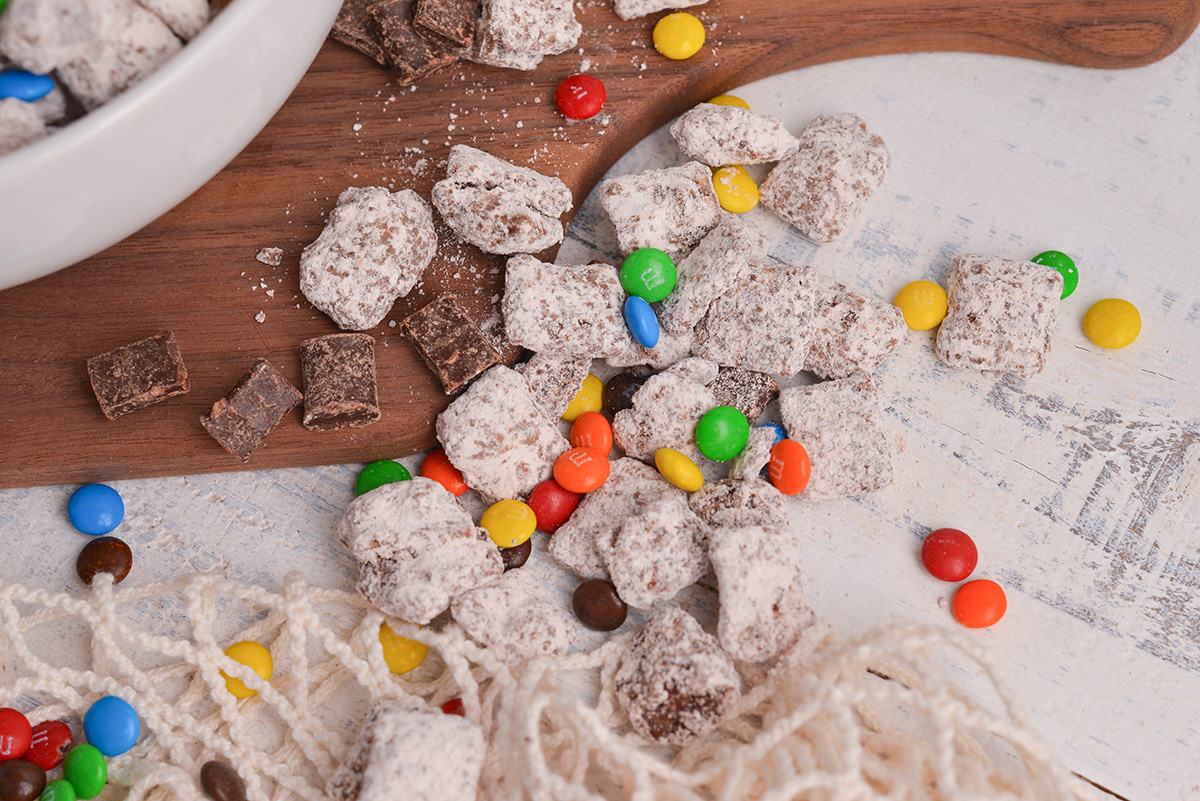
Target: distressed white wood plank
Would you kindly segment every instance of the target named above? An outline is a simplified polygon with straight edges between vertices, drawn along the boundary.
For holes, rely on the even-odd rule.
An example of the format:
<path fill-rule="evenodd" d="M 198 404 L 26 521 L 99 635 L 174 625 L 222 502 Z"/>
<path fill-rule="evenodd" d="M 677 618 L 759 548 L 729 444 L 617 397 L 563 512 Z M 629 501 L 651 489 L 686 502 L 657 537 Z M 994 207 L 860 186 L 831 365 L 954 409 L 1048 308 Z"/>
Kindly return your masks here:
<path fill-rule="evenodd" d="M 839 243 L 817 249 L 764 210 L 750 216 L 774 238 L 777 258 L 810 264 L 885 300 L 917 277 L 942 281 L 954 254 L 970 251 L 1020 258 L 1054 247 L 1076 256 L 1082 275 L 1079 291 L 1063 303 L 1049 369 L 1031 380 L 991 379 L 947 369 L 932 356 L 932 334 L 913 334 L 879 375 L 898 466 L 896 486 L 861 501 L 793 505 L 793 512 L 825 532 L 808 542 L 808 582 L 816 608 L 849 636 L 898 615 L 953 626 L 947 607 L 953 588 L 924 574 L 917 557 L 920 539 L 931 528 L 949 524 L 968 530 L 981 548 L 979 576 L 997 578 L 1009 589 L 1010 612 L 997 628 L 971 634 L 993 649 L 1040 731 L 1070 768 L 1132 799 L 1200 798 L 1194 758 L 1200 746 L 1200 549 L 1194 523 L 1200 516 L 1200 274 L 1195 265 L 1200 229 L 1200 39 L 1163 62 L 1134 72 L 1105 73 L 984 56 L 944 54 L 891 57 L 828 65 L 774 78 L 739 90 L 758 110 L 781 116 L 794 131 L 820 112 L 855 111 L 883 135 L 894 153 L 893 172 L 859 224 Z M 288 571 L 301 570 L 316 584 L 351 586 L 355 566 L 332 538 L 333 522 L 349 499 L 357 465 L 118 483 L 128 508 L 121 534 L 136 550 L 134 579 L 142 582 L 208 568 L 277 588 Z M 9 540 L 0 578 L 81 592 L 72 567 L 83 540 L 64 518 L 68 487 L 0 492 L 0 530 Z M 1127 297 L 1143 312 L 1144 331 L 1136 346 L 1112 353 L 1089 344 L 1080 327 L 1089 303 L 1106 296 Z M 615 257 L 612 232 L 590 201 L 577 219 L 561 258 Z M 666 166 L 680 160 L 663 130 L 630 152 L 614 172 Z M 564 600 L 573 584 L 543 562 L 533 566 Z"/>

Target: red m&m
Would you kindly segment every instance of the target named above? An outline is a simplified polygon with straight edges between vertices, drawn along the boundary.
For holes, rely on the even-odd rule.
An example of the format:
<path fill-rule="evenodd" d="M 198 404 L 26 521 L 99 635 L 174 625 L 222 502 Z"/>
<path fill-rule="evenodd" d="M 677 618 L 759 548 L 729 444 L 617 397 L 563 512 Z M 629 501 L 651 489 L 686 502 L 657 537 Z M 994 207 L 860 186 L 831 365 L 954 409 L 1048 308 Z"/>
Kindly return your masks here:
<path fill-rule="evenodd" d="M 73 735 L 70 728 L 63 721 L 54 720 L 40 723 L 32 729 L 30 745 L 23 758 L 38 765 L 44 770 L 49 771 L 61 764 L 73 744 Z"/>
<path fill-rule="evenodd" d="M 586 120 L 598 114 L 605 104 L 607 95 L 605 85 L 598 78 L 585 74 L 575 74 L 564 79 L 559 85 L 555 93 L 555 102 L 562 115 L 575 120 Z"/>
<path fill-rule="evenodd" d="M 5 707 L 0 709 L 0 762 L 21 758 L 29 748 L 32 736 L 32 728 L 26 716 L 15 709 Z"/>
<path fill-rule="evenodd" d="M 563 489 L 554 479 L 547 479 L 535 487 L 529 495 L 528 504 L 533 510 L 537 521 L 537 529 L 551 535 L 568 520 L 580 502 L 580 494 Z"/>
<path fill-rule="evenodd" d="M 976 545 L 970 537 L 959 529 L 943 528 L 934 531 L 927 536 L 922 545 L 921 558 L 924 565 L 930 574 L 941 580 L 951 582 L 962 581 L 972 574 L 977 564 L 978 556 Z"/>

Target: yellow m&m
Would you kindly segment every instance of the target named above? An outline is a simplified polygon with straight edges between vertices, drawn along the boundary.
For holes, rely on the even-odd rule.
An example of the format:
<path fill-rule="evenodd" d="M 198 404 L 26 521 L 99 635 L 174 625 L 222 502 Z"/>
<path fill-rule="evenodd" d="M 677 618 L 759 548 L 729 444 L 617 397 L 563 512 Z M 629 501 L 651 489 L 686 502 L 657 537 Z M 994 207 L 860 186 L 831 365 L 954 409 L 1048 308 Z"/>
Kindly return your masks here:
<path fill-rule="evenodd" d="M 668 448 L 660 448 L 655 455 L 655 464 L 661 475 L 674 485 L 688 492 L 695 492 L 702 488 L 704 481 L 702 473 L 693 460 L 683 453 L 677 450 Z"/>
<path fill-rule="evenodd" d="M 573 422 L 580 416 L 586 412 L 593 411 L 600 411 L 602 407 L 604 384 L 596 375 L 589 374 L 584 380 L 581 387 L 562 415 L 562 419 L 568 422 Z"/>
<path fill-rule="evenodd" d="M 692 14 L 685 12 L 677 12 L 662 17 L 654 27 L 652 37 L 655 48 L 663 55 L 672 60 L 685 60 L 695 55 L 705 43 L 705 29 L 700 20 Z"/>
<path fill-rule="evenodd" d="M 905 321 L 910 329 L 921 331 L 929 330 L 939 325 L 946 316 L 948 308 L 947 294 L 941 286 L 933 282 L 923 280 L 910 283 L 901 289 L 896 296 L 894 303 L 902 312 Z"/>
<path fill-rule="evenodd" d="M 423 663 L 428 653 L 428 645 L 418 641 L 395 634 L 386 622 L 380 625 L 379 637 L 385 661 L 390 671 L 394 674 L 404 674 L 414 669 Z"/>
<path fill-rule="evenodd" d="M 1107 298 L 1097 302 L 1086 313 L 1084 321 L 1084 330 L 1090 340 L 1101 347 L 1116 349 L 1125 347 L 1136 341 L 1141 329 L 1141 318 L 1138 309 L 1130 302 L 1117 298 Z"/>
<path fill-rule="evenodd" d="M 733 165 L 719 168 L 713 172 L 713 184 L 721 207 L 732 213 L 745 213 L 756 207 L 759 202 L 759 191 L 757 185 L 743 166 Z"/>
<path fill-rule="evenodd" d="M 710 104 L 725 106 L 731 106 L 750 109 L 749 103 L 743 99 L 734 95 L 728 94 L 722 94 L 705 101 Z"/>
<path fill-rule="evenodd" d="M 234 661 L 246 666 L 263 679 L 269 681 L 273 674 L 273 660 L 268 649 L 261 644 L 253 641 L 243 641 L 233 644 L 225 649 L 224 654 Z M 237 698 L 246 698 L 257 694 L 256 690 L 247 687 L 241 679 L 228 676 L 223 670 L 221 674 L 225 678 L 228 691 Z"/>
<path fill-rule="evenodd" d="M 493 504 L 484 512 L 479 525 L 486 530 L 491 540 L 500 548 L 511 548 L 522 544 L 530 538 L 537 525 L 536 516 L 531 507 L 521 501 L 506 499 Z"/>

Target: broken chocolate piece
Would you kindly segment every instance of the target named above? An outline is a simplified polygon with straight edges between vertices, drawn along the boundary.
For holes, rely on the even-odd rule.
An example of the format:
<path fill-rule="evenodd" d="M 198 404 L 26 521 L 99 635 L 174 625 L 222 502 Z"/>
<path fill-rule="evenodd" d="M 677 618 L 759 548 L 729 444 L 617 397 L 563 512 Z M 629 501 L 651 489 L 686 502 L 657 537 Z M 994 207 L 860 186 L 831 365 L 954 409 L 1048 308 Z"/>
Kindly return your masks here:
<path fill-rule="evenodd" d="M 266 359 L 260 359 L 250 370 L 225 396 L 214 404 L 210 413 L 200 418 L 202 424 L 211 436 L 225 449 L 245 462 L 289 411 L 303 400 L 303 395 L 273 366 Z"/>
<path fill-rule="evenodd" d="M 752 424 L 762 413 L 770 402 L 778 396 L 780 390 L 777 382 L 769 374 L 738 368 L 722 367 L 717 379 L 709 385 L 715 396 L 719 405 L 731 406 L 741 411 Z"/>
<path fill-rule="evenodd" d="M 424 361 L 439 378 L 447 394 L 452 394 L 478 375 L 499 361 L 501 357 L 453 294 L 448 294 L 439 298 L 404 320 L 402 326 L 405 333 L 411 337 Z"/>
<path fill-rule="evenodd" d="M 472 45 L 480 9 L 480 0 L 417 0 L 413 22 L 418 33 L 432 37 L 436 42 L 440 37 L 459 47 L 468 47 Z"/>
<path fill-rule="evenodd" d="M 387 55 L 375 35 L 368 12 L 369 7 L 375 4 L 378 0 L 345 0 L 330 33 L 332 38 L 370 57 L 382 65 L 387 66 Z"/>
<path fill-rule="evenodd" d="M 90 382 L 103 413 L 111 421 L 125 414 L 175 396 L 187 393 L 190 389 L 187 371 L 173 333 L 168 331 L 87 359 L 87 366 Z"/>
<path fill-rule="evenodd" d="M 304 388 L 305 413 L 302 424 L 312 430 L 330 431 L 345 427 L 362 427 L 378 421 L 380 414 L 377 392 L 374 345 L 374 339 L 366 334 L 349 333 L 329 335 L 303 341 L 300 346 Z"/>
<path fill-rule="evenodd" d="M 400 80 L 400 85 L 410 84 L 421 78 L 457 61 L 457 57 L 438 43 L 424 38 L 414 29 L 414 0 L 385 0 L 368 7 L 368 14 L 373 23 L 378 42 L 382 47 L 393 70 Z"/>

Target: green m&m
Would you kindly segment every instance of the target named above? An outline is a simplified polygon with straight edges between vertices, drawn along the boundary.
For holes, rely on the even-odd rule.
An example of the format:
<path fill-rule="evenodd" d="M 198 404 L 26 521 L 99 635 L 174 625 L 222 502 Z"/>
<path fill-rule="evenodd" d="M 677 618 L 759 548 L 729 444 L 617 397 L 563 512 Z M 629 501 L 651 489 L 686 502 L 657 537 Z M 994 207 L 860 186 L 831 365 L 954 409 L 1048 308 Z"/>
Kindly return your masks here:
<path fill-rule="evenodd" d="M 703 456 L 715 461 L 728 461 L 737 456 L 747 445 L 750 426 L 745 414 L 731 406 L 719 406 L 709 410 L 701 419 L 696 428 L 696 443 Z"/>
<path fill-rule="evenodd" d="M 630 253 L 624 260 L 620 273 L 620 279 L 622 286 L 628 294 L 638 297 L 649 303 L 661 301 L 674 290 L 677 280 L 677 271 L 673 261 L 667 253 L 655 248 L 641 248 Z"/>
<path fill-rule="evenodd" d="M 88 744 L 81 744 L 73 747 L 67 755 L 63 763 L 63 775 L 73 788 L 78 799 L 92 799 L 99 795 L 104 788 L 107 781 L 107 768 L 105 757 L 95 746 Z"/>
<path fill-rule="evenodd" d="M 1054 267 L 1063 277 L 1063 287 L 1061 299 L 1066 299 L 1074 292 L 1078 284 L 1079 276 L 1077 268 L 1073 260 L 1066 254 L 1059 251 L 1049 250 L 1035 256 L 1031 261 L 1037 264 Z"/>
<path fill-rule="evenodd" d="M 385 459 L 370 463 L 360 471 L 355 484 L 355 493 L 357 497 L 386 484 L 411 480 L 411 474 L 403 465 L 392 460 Z"/>
<path fill-rule="evenodd" d="M 76 792 L 70 782 L 64 779 L 59 779 L 54 781 L 49 782 L 39 797 L 39 801 L 76 801 L 77 797 Z"/>

